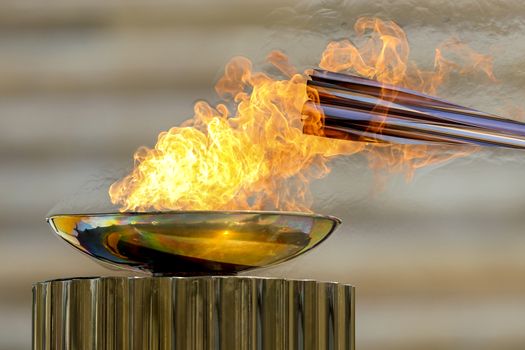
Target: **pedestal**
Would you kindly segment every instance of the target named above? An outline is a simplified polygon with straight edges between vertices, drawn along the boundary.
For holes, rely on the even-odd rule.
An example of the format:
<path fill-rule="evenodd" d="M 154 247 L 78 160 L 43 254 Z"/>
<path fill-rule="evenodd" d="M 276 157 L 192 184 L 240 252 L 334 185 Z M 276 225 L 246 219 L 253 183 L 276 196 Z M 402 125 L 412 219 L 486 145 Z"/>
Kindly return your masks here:
<path fill-rule="evenodd" d="M 352 286 L 329 282 L 249 277 L 110 277 L 65 279 L 36 283 L 33 288 L 33 350 L 85 349 L 116 349 L 235 350 L 280 350 L 289 349 L 322 350 L 327 349 L 354 350 L 355 327 L 354 314 L 354 290 Z"/>

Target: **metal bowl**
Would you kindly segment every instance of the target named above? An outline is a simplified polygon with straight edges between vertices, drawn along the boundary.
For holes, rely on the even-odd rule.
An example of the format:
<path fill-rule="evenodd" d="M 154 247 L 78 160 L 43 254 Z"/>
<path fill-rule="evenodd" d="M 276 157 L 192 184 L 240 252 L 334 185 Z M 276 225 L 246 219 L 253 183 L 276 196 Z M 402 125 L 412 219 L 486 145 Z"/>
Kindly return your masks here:
<path fill-rule="evenodd" d="M 246 211 L 181 211 L 176 212 L 120 213 L 59 215 L 51 216 L 48 221 L 58 235 L 72 245 L 87 254 L 101 261 L 125 268 L 143 270 L 156 274 L 175 275 L 230 274 L 278 263 L 295 257 L 313 248 L 325 239 L 342 222 L 334 217 L 314 214 L 286 212 Z"/>

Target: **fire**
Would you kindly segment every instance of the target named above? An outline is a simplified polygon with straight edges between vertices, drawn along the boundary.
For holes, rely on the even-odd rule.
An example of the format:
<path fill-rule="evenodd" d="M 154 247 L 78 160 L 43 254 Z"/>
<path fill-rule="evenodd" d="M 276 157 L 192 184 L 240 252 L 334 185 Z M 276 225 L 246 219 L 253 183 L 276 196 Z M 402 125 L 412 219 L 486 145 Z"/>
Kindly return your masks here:
<path fill-rule="evenodd" d="M 337 72 L 346 71 L 354 74 L 373 79 L 386 84 L 392 84 L 429 94 L 435 95 L 439 86 L 453 73 L 464 74 L 469 74 L 480 71 L 492 81 L 496 81 L 492 69 L 492 57 L 478 53 L 467 45 L 456 39 L 447 40 L 435 49 L 434 65 L 432 70 L 420 69 L 415 63 L 409 60 L 410 49 L 405 32 L 395 22 L 372 18 L 364 17 L 357 20 L 354 27 L 358 39 L 366 38 L 359 47 L 346 39 L 329 43 L 323 53 L 319 66 L 324 69 Z M 366 148 L 370 168 L 378 170 L 387 170 L 391 172 L 405 172 L 409 180 L 416 169 L 432 164 L 440 163 L 451 159 L 464 156 L 474 151 L 475 147 L 454 148 L 452 153 L 450 147 L 445 146 L 405 145 L 373 145 Z M 380 176 L 386 172 L 377 170 L 376 175 Z M 380 132 L 380 128 L 372 131 Z"/>
<path fill-rule="evenodd" d="M 306 87 L 307 76 L 298 73 L 285 55 L 276 51 L 268 55 L 268 60 L 285 75 L 287 79 L 278 79 L 254 70 L 250 61 L 238 56 L 226 65 L 224 76 L 217 82 L 216 91 L 225 102 L 213 106 L 202 100 L 195 104 L 193 118 L 160 134 L 154 148 L 141 147 L 134 155 L 135 165 L 131 173 L 111 186 L 109 192 L 112 203 L 121 205 L 121 211 L 172 210 L 231 210 L 236 209 L 308 211 L 312 201 L 309 190 L 309 182 L 323 177 L 330 172 L 328 163 L 333 157 L 367 151 L 373 168 L 386 167 L 394 170 L 411 170 L 451 156 L 437 156 L 422 146 L 372 146 L 365 143 L 333 140 L 304 134 L 302 128 L 319 128 L 323 115 L 309 115 L 306 125 L 303 110 L 306 101 L 315 97 Z M 355 46 L 348 39 L 329 43 L 321 58 L 320 67 L 331 71 L 344 71 L 433 94 L 441 82 L 452 72 L 467 72 L 480 69 L 493 79 L 490 57 L 479 54 L 459 42 L 449 42 L 436 49 L 434 71 L 419 70 L 409 59 L 408 40 L 403 30 L 396 23 L 370 18 L 361 18 L 356 22 L 355 31 L 359 38 L 367 37 L 361 46 Z M 445 58 L 445 51 L 452 52 L 467 64 Z"/>
<path fill-rule="evenodd" d="M 357 20 L 354 27 L 358 40 L 367 36 L 367 40 L 358 46 L 346 39 L 329 43 L 323 53 L 318 67 L 328 70 L 337 72 L 346 71 L 384 83 L 397 85 L 429 94 L 436 94 L 438 88 L 452 72 L 464 74 L 481 71 L 492 80 L 496 81 L 492 69 L 492 57 L 478 53 L 467 45 L 456 39 L 447 40 L 435 49 L 434 66 L 432 70 L 425 70 L 418 68 L 416 64 L 409 60 L 410 49 L 405 32 L 395 22 L 372 18 L 363 17 Z"/>
<path fill-rule="evenodd" d="M 113 202 L 122 204 L 123 211 L 164 210 L 182 210 L 277 209 L 299 211 L 307 211 L 311 201 L 308 189 L 308 181 L 327 175 L 329 169 L 326 164 L 330 157 L 340 153 L 350 154 L 362 149 L 363 145 L 331 141 L 313 136 L 305 136 L 302 131 L 302 111 L 304 103 L 308 100 L 305 75 L 293 74 L 289 80 L 276 80 L 263 73 L 253 71 L 250 61 L 241 57 L 233 59 L 226 67 L 225 74 L 218 82 L 216 88 L 220 96 L 234 99 L 236 107 L 235 114 L 231 115 L 225 103 L 214 107 L 205 102 L 197 102 L 194 117 L 183 124 L 160 134 L 154 149 L 142 148 L 135 153 L 135 167 L 131 174 L 111 186 L 110 193 Z"/>

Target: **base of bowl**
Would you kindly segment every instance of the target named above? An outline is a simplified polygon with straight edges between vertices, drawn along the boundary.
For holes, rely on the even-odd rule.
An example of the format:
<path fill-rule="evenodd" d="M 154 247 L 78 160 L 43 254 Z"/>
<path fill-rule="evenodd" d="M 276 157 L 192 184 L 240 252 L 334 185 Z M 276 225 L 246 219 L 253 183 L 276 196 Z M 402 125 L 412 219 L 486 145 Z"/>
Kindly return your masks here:
<path fill-rule="evenodd" d="M 210 349 L 336 349 L 355 350 L 354 288 L 349 285 L 329 282 L 251 277 L 221 276 L 193 277 L 155 277 L 107 277 L 63 279 L 36 283 L 33 287 L 33 350 L 90 349 Z"/>

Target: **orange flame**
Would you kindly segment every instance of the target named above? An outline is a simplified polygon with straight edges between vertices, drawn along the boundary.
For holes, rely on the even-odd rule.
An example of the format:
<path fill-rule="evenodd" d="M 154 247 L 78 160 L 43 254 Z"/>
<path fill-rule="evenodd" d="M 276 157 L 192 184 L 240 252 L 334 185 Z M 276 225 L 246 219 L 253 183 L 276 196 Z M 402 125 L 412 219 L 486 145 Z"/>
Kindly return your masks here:
<path fill-rule="evenodd" d="M 364 148 L 360 143 L 333 142 L 326 139 L 304 135 L 302 131 L 302 108 L 307 99 L 305 76 L 295 74 L 288 80 L 275 80 L 260 72 L 253 72 L 250 61 L 241 57 L 233 59 L 226 67 L 225 74 L 216 85 L 217 92 L 224 97 L 233 97 L 237 107 L 235 115 L 230 116 L 227 108 L 223 103 L 213 107 L 205 102 L 198 102 L 195 106 L 195 116 L 180 127 L 176 127 L 160 134 L 154 149 L 140 148 L 135 155 L 135 167 L 131 174 L 110 187 L 111 201 L 122 204 L 122 210 L 142 211 L 152 208 L 156 210 L 178 210 L 182 209 L 205 210 L 236 209 L 276 209 L 306 211 L 311 202 L 308 189 L 308 181 L 324 176 L 330 169 L 325 165 L 331 156 L 342 153 L 349 154 Z"/>
<path fill-rule="evenodd" d="M 386 84 L 392 84 L 430 94 L 435 94 L 439 86 L 453 73 L 468 74 L 480 71 L 486 75 L 491 81 L 496 81 L 492 69 L 492 57 L 478 53 L 467 45 L 456 39 L 451 39 L 441 44 L 435 50 L 434 66 L 433 70 L 422 70 L 413 62 L 409 60 L 410 49 L 405 32 L 396 23 L 375 18 L 364 17 L 357 20 L 354 27 L 358 39 L 367 38 L 358 47 L 348 40 L 330 42 L 322 54 L 320 68 L 336 72 L 345 71 L 379 81 Z M 411 178 L 416 169 L 466 155 L 474 151 L 476 147 L 455 147 L 452 152 L 450 147 L 446 146 L 404 145 L 375 145 L 367 148 L 370 167 L 377 170 L 387 169 L 391 172 L 406 172 L 407 178 Z M 386 172 L 375 172 L 380 176 Z M 372 131 L 380 132 L 380 127 Z"/>
<path fill-rule="evenodd" d="M 375 18 L 362 17 L 356 21 L 354 28 L 358 38 L 368 37 L 361 45 L 357 46 L 348 40 L 330 42 L 323 53 L 318 67 L 328 70 L 337 72 L 346 71 L 381 82 L 400 86 L 430 94 L 435 94 L 438 88 L 452 72 L 464 74 L 480 71 L 494 81 L 496 80 L 492 71 L 492 57 L 478 53 L 467 45 L 456 39 L 451 39 L 442 43 L 435 51 L 434 70 L 420 70 L 415 63 L 409 60 L 410 49 L 405 32 L 396 23 Z M 453 56 L 449 60 L 445 56 Z"/>
<path fill-rule="evenodd" d="M 235 111 L 232 115 L 225 103 L 212 106 L 202 100 L 194 105 L 195 116 L 181 125 L 161 133 L 154 148 L 141 147 L 135 154 L 135 167 L 131 173 L 111 186 L 109 192 L 112 203 L 121 205 L 121 211 L 179 210 L 277 209 L 281 210 L 308 211 L 312 201 L 308 187 L 310 181 L 324 176 L 331 170 L 326 163 L 336 155 L 348 155 L 365 150 L 369 151 L 372 168 L 387 167 L 394 170 L 411 170 L 432 162 L 441 161 L 446 157 L 431 155 L 426 147 L 405 146 L 369 147 L 365 143 L 333 140 L 303 134 L 303 127 L 319 128 L 323 115 L 309 115 L 308 124 L 304 125 L 303 106 L 309 99 L 306 75 L 296 74 L 296 69 L 284 54 L 274 51 L 267 59 L 289 79 L 275 79 L 261 72 L 254 72 L 250 60 L 238 56 L 226 65 L 224 76 L 217 82 L 216 91 L 221 98 L 234 101 Z M 395 84 L 433 94 L 441 82 L 453 71 L 466 72 L 476 69 L 483 71 L 493 79 L 490 57 L 478 54 L 460 42 L 450 42 L 436 50 L 435 71 L 421 71 L 409 59 L 409 45 L 404 31 L 395 23 L 371 18 L 360 18 L 354 27 L 358 37 L 369 36 L 362 46 L 355 46 L 348 40 L 330 42 L 323 53 L 319 67 L 334 71 L 347 71 L 386 83 Z M 444 58 L 443 49 L 452 50 L 469 64 L 462 64 Z"/>

